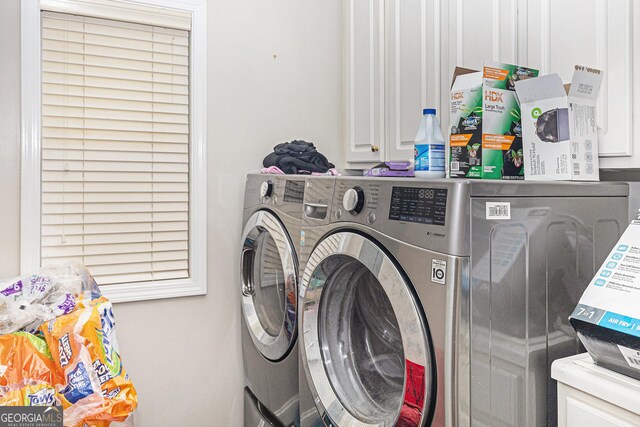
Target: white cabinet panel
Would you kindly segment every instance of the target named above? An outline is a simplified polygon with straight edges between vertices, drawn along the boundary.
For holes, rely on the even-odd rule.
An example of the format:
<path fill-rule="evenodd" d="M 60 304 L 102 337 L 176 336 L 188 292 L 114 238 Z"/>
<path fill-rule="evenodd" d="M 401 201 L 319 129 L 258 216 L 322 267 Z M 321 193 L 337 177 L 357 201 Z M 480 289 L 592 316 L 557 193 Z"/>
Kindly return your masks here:
<path fill-rule="evenodd" d="M 346 136 L 348 143 L 346 158 L 349 163 L 381 161 L 384 150 L 384 84 L 383 80 L 384 64 L 384 42 L 383 38 L 384 16 L 384 0 L 348 0 L 346 14 L 347 53 L 346 58 Z"/>
<path fill-rule="evenodd" d="M 449 22 L 455 30 L 450 47 L 454 49 L 450 58 L 454 65 L 480 70 L 483 65 L 484 61 L 491 61 L 512 63 L 516 61 L 518 40 L 517 33 L 518 25 L 517 0 L 457 0 L 449 2 L 450 7 Z"/>
<path fill-rule="evenodd" d="M 387 0 L 387 66 L 386 70 L 387 128 L 387 144 L 386 159 L 391 160 L 413 159 L 413 143 L 422 115 L 422 108 L 436 108 L 440 112 L 440 69 L 441 65 L 440 8 L 440 1 L 414 0 Z"/>
<path fill-rule="evenodd" d="M 446 79 L 442 79 L 443 90 L 449 91 L 453 71 L 456 66 L 478 70 L 482 70 L 485 61 L 490 61 L 510 63 L 517 63 L 519 56 L 519 40 L 521 36 L 517 31 L 522 27 L 519 23 L 518 4 L 524 0 L 449 0 L 448 5 L 448 59 L 449 65 Z M 443 129 L 448 129 L 448 111 L 443 111 L 442 117 Z"/>
<path fill-rule="evenodd" d="M 572 356 L 554 361 L 551 368 L 551 377 L 557 381 L 558 427 L 628 427 L 640 425 L 640 402 L 637 397 L 640 391 L 640 382 L 634 379 L 596 365 L 587 352 L 579 355 Z"/>
<path fill-rule="evenodd" d="M 578 399 L 571 397 L 566 397 L 566 426 L 587 427 L 633 427 L 633 424 L 616 415 L 628 415 L 619 408 L 604 402 L 599 402 L 596 406 L 591 402 L 588 404 Z"/>
<path fill-rule="evenodd" d="M 493 0 L 483 0 L 479 1 L 469 0 L 460 0 L 451 3 L 457 8 L 453 16 L 457 32 L 456 48 L 456 63 L 460 66 L 480 70 L 485 59 L 491 60 L 495 59 L 494 50 L 494 33 L 498 32 L 499 25 L 495 25 L 493 8 L 494 4 Z"/>
<path fill-rule="evenodd" d="M 632 23 L 633 11 L 632 0 L 616 1 L 609 0 L 601 10 L 602 17 L 599 25 L 598 48 L 599 53 L 598 66 L 602 67 L 605 71 L 599 106 L 600 116 L 598 125 L 602 128 L 600 148 L 600 156 L 628 156 L 633 154 L 633 82 Z"/>
<path fill-rule="evenodd" d="M 598 103 L 599 148 L 600 156 L 626 157 L 633 154 L 633 59 L 632 49 L 633 29 L 633 11 L 632 0 L 569 0 L 557 1 L 545 0 L 543 1 L 530 1 L 528 9 L 529 17 L 528 51 L 529 65 L 540 68 L 542 74 L 558 73 L 565 82 L 569 82 L 576 64 L 590 66 L 604 70 L 604 75 Z"/>

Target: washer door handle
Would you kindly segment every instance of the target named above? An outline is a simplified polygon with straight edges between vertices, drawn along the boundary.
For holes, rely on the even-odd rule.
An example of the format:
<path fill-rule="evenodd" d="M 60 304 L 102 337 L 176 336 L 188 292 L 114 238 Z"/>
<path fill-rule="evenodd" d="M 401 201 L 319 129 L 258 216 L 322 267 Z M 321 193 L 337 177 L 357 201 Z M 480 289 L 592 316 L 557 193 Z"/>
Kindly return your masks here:
<path fill-rule="evenodd" d="M 255 295 L 255 287 L 251 276 L 251 272 L 253 261 L 253 248 L 246 247 L 242 249 L 241 255 L 242 275 L 242 284 L 241 291 L 244 296 L 250 297 Z"/>

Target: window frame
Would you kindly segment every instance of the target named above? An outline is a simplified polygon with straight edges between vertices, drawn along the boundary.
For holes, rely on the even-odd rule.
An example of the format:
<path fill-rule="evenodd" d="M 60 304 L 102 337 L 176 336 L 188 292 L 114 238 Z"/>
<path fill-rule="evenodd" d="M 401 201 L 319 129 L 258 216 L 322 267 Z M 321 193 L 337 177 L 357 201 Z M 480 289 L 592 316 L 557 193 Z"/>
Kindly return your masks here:
<path fill-rule="evenodd" d="M 151 7 L 191 14 L 190 55 L 190 143 L 189 158 L 190 164 L 189 201 L 189 278 L 109 285 L 101 286 L 101 291 L 113 302 L 124 302 L 201 295 L 207 294 L 207 174 L 206 143 L 207 139 L 206 106 L 207 57 L 206 46 L 206 0 L 124 0 L 115 2 L 111 0 L 21 0 L 21 232 L 21 274 L 33 273 L 40 268 L 41 250 L 41 132 L 42 113 L 41 94 L 41 10 L 56 10 L 68 6 L 70 12 L 86 7 L 122 5 L 122 20 L 127 21 L 127 8 Z"/>

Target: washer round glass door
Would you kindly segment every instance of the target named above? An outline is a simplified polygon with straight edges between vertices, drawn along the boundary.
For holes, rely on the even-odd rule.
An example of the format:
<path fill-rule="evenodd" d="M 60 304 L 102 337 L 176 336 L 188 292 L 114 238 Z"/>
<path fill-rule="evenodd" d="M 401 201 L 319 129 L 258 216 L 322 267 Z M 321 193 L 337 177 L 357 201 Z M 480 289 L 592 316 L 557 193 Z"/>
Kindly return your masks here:
<path fill-rule="evenodd" d="M 283 226 L 273 214 L 267 211 L 258 211 L 250 217 L 245 226 L 242 239 L 241 270 L 242 296 L 243 313 L 253 341 L 260 352 L 267 358 L 274 361 L 281 359 L 289 352 L 295 338 L 297 294 L 297 261 L 292 244 Z"/>
<path fill-rule="evenodd" d="M 383 426 L 422 426 L 429 416 L 434 384 L 431 350 L 425 322 L 406 280 L 389 256 L 371 240 L 352 232 L 340 232 L 329 236 L 320 242 L 311 255 L 303 276 L 301 288 L 304 342 L 301 346 L 307 378 L 316 399 L 321 405 L 318 409 L 336 425 Z"/>

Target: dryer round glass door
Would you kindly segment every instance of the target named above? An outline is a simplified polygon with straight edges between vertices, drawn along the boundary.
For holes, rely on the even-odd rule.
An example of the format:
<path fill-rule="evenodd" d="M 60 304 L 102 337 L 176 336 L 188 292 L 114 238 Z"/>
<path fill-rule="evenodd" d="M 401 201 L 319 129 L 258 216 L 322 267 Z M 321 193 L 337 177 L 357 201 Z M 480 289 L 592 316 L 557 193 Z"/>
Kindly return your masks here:
<path fill-rule="evenodd" d="M 318 409 L 336 425 L 389 426 L 422 426 L 429 418 L 435 382 L 431 348 L 425 321 L 413 295 L 410 284 L 389 256 L 373 241 L 355 233 L 341 232 L 329 236 L 320 242 L 310 257 L 304 273 L 301 286 L 303 329 L 301 348 L 308 381 L 319 405 Z"/>
<path fill-rule="evenodd" d="M 244 229 L 242 241 L 241 268 L 242 302 L 244 317 L 254 343 L 261 353 L 267 358 L 274 361 L 283 358 L 289 351 L 295 338 L 297 293 L 297 261 L 291 240 L 279 220 L 268 211 L 258 211 L 249 220 Z"/>

